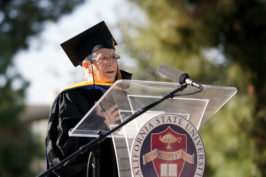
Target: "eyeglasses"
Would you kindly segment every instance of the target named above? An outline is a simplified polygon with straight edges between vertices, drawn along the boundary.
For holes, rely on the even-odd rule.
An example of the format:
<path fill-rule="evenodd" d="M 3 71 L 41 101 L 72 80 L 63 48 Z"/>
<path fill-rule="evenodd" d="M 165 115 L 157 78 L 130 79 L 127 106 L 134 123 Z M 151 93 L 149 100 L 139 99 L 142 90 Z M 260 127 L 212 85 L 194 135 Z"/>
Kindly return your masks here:
<path fill-rule="evenodd" d="M 93 58 L 92 61 L 94 61 L 100 64 L 106 64 L 108 63 L 113 64 L 117 63 L 117 62 L 120 57 L 121 56 L 114 54 L 116 55 L 111 56 L 105 55 L 101 55 L 101 56 L 97 58 Z"/>

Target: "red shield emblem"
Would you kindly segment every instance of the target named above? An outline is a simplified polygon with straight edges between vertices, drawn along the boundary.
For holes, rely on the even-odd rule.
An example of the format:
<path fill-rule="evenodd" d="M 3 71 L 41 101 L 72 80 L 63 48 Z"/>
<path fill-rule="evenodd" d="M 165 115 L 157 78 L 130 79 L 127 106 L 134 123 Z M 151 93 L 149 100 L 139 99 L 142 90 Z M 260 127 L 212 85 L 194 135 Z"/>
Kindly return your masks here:
<path fill-rule="evenodd" d="M 153 159 L 153 165 L 158 177 L 180 177 L 180 175 L 184 166 L 184 160 L 182 157 L 183 152 L 187 152 L 187 138 L 185 134 L 181 134 L 176 132 L 169 127 L 167 129 L 159 133 L 153 133 L 151 139 L 151 148 L 156 154 L 157 158 Z"/>

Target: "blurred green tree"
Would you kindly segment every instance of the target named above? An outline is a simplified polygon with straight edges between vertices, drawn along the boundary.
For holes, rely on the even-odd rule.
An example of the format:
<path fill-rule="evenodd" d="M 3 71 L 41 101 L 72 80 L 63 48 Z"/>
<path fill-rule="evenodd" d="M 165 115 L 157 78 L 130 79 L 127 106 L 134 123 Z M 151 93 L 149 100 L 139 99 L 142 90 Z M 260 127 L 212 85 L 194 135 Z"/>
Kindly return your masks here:
<path fill-rule="evenodd" d="M 23 110 L 25 106 L 24 99 L 25 90 L 29 83 L 23 79 L 16 69 L 13 64 L 13 57 L 18 50 L 27 48 L 29 44 L 28 41 L 29 36 L 33 36 L 39 33 L 43 28 L 44 22 L 48 20 L 53 21 L 57 20 L 63 14 L 71 12 L 76 5 L 80 4 L 84 0 L 70 0 L 66 1 L 56 0 L 0 0 L 0 84 L 0 177 L 24 177 L 33 176 L 31 165 L 33 157 L 40 153 L 40 146 L 33 137 L 29 125 L 21 125 L 18 120 L 18 116 Z"/>
<path fill-rule="evenodd" d="M 146 15 L 147 19 L 146 23 L 141 23 L 137 20 L 129 22 L 123 21 L 121 25 L 128 53 L 134 58 L 138 58 L 138 64 L 134 73 L 137 79 L 158 79 L 154 67 L 163 64 L 186 71 L 196 80 L 202 83 L 216 85 L 229 85 L 236 86 L 239 91 L 236 97 L 215 115 L 215 119 L 212 120 L 200 130 L 205 145 L 207 157 L 207 164 L 204 176 L 217 177 L 237 177 L 266 176 L 266 105 L 266 30 L 266 0 L 182 0 L 178 1 L 172 0 L 139 0 L 131 1 L 141 8 Z"/>

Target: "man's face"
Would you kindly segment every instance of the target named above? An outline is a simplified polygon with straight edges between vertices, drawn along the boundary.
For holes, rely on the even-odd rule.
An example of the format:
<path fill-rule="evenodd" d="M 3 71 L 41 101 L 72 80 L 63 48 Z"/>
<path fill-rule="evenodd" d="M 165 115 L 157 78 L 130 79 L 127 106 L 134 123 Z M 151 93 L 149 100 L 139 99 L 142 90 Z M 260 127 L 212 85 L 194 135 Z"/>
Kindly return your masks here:
<path fill-rule="evenodd" d="M 94 78 L 95 82 L 99 82 L 106 83 L 114 82 L 117 74 L 118 65 L 117 61 L 117 57 L 114 49 L 102 48 L 97 50 L 96 50 L 94 54 L 93 55 L 93 64 Z"/>

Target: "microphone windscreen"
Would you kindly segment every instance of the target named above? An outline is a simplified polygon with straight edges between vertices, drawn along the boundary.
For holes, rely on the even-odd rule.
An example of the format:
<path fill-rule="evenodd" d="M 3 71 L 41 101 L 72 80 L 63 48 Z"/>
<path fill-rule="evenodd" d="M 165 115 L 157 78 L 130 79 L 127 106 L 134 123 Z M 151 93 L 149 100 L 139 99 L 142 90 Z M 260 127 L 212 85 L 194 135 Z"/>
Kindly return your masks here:
<path fill-rule="evenodd" d="M 165 65 L 160 65 L 158 69 L 158 70 L 162 75 L 171 80 L 175 82 L 177 82 L 181 84 L 185 83 L 185 81 L 188 77 L 189 79 L 189 75 L 186 73 L 175 69 L 167 66 Z"/>

